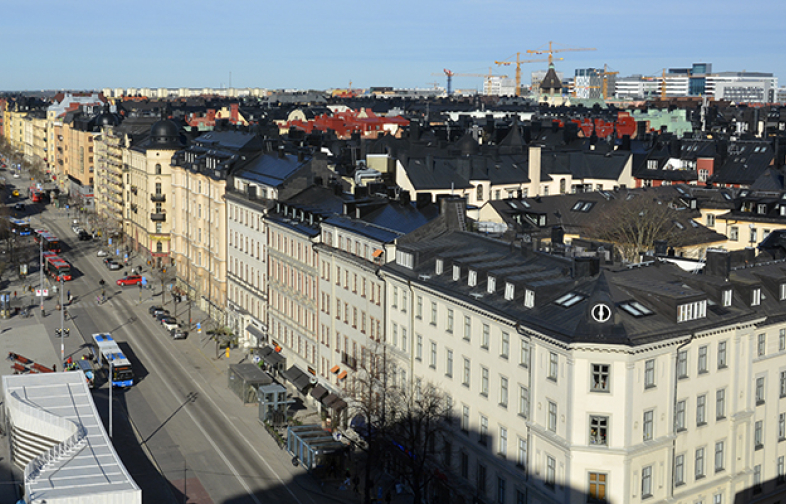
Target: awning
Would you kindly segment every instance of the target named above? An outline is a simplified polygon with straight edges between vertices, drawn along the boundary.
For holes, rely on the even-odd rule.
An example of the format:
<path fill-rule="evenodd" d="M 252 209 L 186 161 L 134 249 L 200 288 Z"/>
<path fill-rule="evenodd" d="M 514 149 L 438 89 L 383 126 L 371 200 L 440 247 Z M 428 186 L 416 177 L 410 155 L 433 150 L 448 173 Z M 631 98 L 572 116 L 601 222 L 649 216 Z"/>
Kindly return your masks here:
<path fill-rule="evenodd" d="M 384 252 L 380 249 L 375 249 L 373 253 L 373 257 L 376 258 L 380 257 L 383 253 Z"/>
<path fill-rule="evenodd" d="M 332 367 L 330 371 L 335 374 L 336 373 L 340 370 L 340 366 L 338 365 L 336 365 Z"/>
<path fill-rule="evenodd" d="M 299 391 L 304 392 L 306 388 L 311 385 L 311 375 L 304 372 L 294 365 L 281 373 L 282 377 L 284 378 L 294 385 Z"/>
<path fill-rule="evenodd" d="M 334 393 L 330 393 L 330 394 L 322 399 L 321 403 L 327 407 L 331 407 L 333 403 L 341 399 Z"/>
<path fill-rule="evenodd" d="M 310 395 L 319 401 L 328 394 L 328 390 L 322 385 L 318 384 L 311 390 Z"/>
<path fill-rule="evenodd" d="M 341 380 L 345 379 L 347 376 L 347 371 L 343 371 L 338 375 L 338 379 Z"/>
<path fill-rule="evenodd" d="M 333 404 L 329 407 L 335 411 L 338 411 L 347 408 L 347 404 L 344 400 L 340 399 L 339 399 L 333 403 Z"/>
<path fill-rule="evenodd" d="M 257 355 L 267 364 L 273 367 L 283 367 L 286 363 L 286 358 L 280 354 L 276 352 L 274 348 L 270 346 L 266 346 L 260 350 Z"/>
<path fill-rule="evenodd" d="M 266 339 L 266 335 L 261 331 L 252 325 L 248 325 L 245 330 L 258 339 L 262 340 Z"/>

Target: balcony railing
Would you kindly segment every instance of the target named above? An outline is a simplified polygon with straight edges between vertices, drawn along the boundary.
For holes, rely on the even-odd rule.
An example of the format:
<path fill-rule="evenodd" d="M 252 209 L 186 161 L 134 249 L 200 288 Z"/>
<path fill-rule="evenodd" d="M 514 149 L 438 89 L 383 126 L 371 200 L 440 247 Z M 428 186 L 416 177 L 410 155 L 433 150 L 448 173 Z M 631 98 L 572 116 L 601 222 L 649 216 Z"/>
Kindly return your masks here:
<path fill-rule="evenodd" d="M 152 213 L 151 216 L 151 220 L 156 221 L 166 221 L 166 213 Z"/>
<path fill-rule="evenodd" d="M 165 202 L 166 200 L 166 195 L 161 193 L 153 193 L 150 195 L 152 203 L 153 202 Z"/>
<path fill-rule="evenodd" d="M 351 356 L 344 352 L 342 352 L 341 357 L 342 355 L 342 360 L 341 358 L 342 363 L 353 370 L 357 370 L 357 360 L 356 358 Z"/>

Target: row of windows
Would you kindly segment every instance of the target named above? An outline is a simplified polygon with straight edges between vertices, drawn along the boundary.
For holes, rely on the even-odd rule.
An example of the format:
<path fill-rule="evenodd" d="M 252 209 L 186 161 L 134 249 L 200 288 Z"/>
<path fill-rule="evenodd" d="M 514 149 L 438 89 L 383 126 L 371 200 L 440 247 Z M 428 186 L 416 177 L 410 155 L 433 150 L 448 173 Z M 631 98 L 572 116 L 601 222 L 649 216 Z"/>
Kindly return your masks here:
<path fill-rule="evenodd" d="M 317 252 L 311 248 L 309 244 L 303 244 L 279 231 L 269 228 L 268 233 L 269 238 L 268 245 L 274 250 L 305 264 L 310 267 L 316 267 L 317 263 Z"/>
<path fill-rule="evenodd" d="M 231 219 L 256 231 L 260 231 L 260 227 L 262 220 L 261 215 L 248 210 L 234 204 L 229 204 L 229 214 Z M 201 193 L 201 181 L 199 191 Z"/>
<path fill-rule="evenodd" d="M 295 353 L 307 360 L 311 365 L 316 366 L 317 358 L 317 345 L 311 344 L 309 339 L 303 336 L 287 325 L 273 318 L 271 322 L 271 326 L 273 330 L 272 334 L 275 339 L 270 341 L 274 347 L 282 345 L 288 347 Z"/>
<path fill-rule="evenodd" d="M 367 298 L 376 305 L 381 306 L 381 298 L 382 286 L 374 281 L 368 280 L 363 276 L 344 268 L 344 269 L 337 265 L 335 273 L 335 284 L 341 287 L 343 282 L 343 288 L 348 291 L 358 294 L 363 298 Z M 320 278 L 328 282 L 330 281 L 330 264 L 326 261 L 322 261 L 320 271 Z M 393 307 L 396 308 L 395 297 Z"/>
<path fill-rule="evenodd" d="M 275 281 L 295 291 L 309 299 L 316 300 L 316 295 L 317 287 L 315 278 L 286 263 L 275 258 L 270 258 L 270 266 L 271 280 Z M 257 277 L 255 287 L 259 288 L 259 279 Z M 254 268 L 252 266 L 251 271 L 252 277 L 254 272 Z M 237 258 L 234 263 L 237 264 Z M 249 266 L 246 265 L 246 271 Z"/>
<path fill-rule="evenodd" d="M 270 306 L 284 316 L 294 321 L 303 328 L 310 334 L 314 332 L 317 326 L 316 319 L 316 313 L 301 304 L 287 295 L 276 290 L 270 290 Z"/>
<path fill-rule="evenodd" d="M 260 260 L 260 241 L 255 241 L 252 237 L 250 241 L 248 236 L 244 236 L 236 231 L 232 231 L 230 230 L 228 234 L 229 236 L 229 245 L 237 250 L 239 250 L 254 257 L 258 260 Z M 264 250 L 262 247 L 262 253 L 264 256 Z"/>
<path fill-rule="evenodd" d="M 322 235 L 322 242 L 327 245 L 338 249 L 362 258 L 368 261 L 376 260 L 381 258 L 382 250 L 377 248 L 373 245 L 370 246 L 368 243 L 361 243 L 359 240 L 355 240 L 336 231 L 337 240 L 334 246 L 334 231 L 323 228 Z"/>

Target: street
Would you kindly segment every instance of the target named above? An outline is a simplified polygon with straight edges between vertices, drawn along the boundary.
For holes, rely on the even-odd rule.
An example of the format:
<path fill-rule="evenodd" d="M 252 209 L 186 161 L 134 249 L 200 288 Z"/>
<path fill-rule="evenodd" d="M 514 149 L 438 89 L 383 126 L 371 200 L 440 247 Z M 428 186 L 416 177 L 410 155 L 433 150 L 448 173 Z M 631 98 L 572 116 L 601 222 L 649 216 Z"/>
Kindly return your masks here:
<path fill-rule="evenodd" d="M 148 314 L 148 307 L 161 302 L 161 284 L 156 280 L 152 290 L 117 286 L 116 281 L 127 270 L 109 271 L 95 254 L 99 249 L 98 241 L 79 241 L 71 229 L 71 218 L 63 211 L 48 204 L 41 214 L 42 204 L 27 204 L 26 214 L 32 217 L 32 228 L 45 227 L 67 245 L 61 255 L 73 265 L 74 279 L 63 286 L 75 299 L 68 309 L 70 319 L 63 324 L 71 333 L 64 341 L 65 356 L 79 359 L 86 351 L 86 346 L 95 332 L 110 332 L 133 364 L 136 383 L 132 388 L 113 390 L 112 429 L 115 448 L 134 479 L 143 490 L 143 502 L 242 503 L 262 504 L 267 502 L 305 504 L 334 500 L 318 492 L 318 487 L 301 467 L 295 467 L 258 422 L 256 405 L 246 408 L 227 388 L 227 370 L 229 363 L 239 362 L 243 356 L 237 349 L 229 359 L 215 357 L 215 343 L 193 330 L 186 340 L 173 340 L 165 329 Z M 56 310 L 59 294 L 45 302 L 46 316 L 42 318 L 39 309 L 33 310 L 35 319 L 46 326 L 54 348 L 59 356 L 61 341 L 54 333 L 60 326 L 60 313 Z M 93 395 L 108 432 L 109 411 L 108 390 L 105 377 L 100 375 Z M 175 316 L 179 320 L 187 320 L 186 303 L 181 303 Z M 106 301 L 100 304 L 96 297 L 101 293 L 100 279 L 105 281 Z M 38 284 L 38 270 L 31 265 L 30 283 Z M 10 290 L 21 284 L 14 271 Z M 146 264 L 137 255 L 133 254 L 132 265 Z M 167 309 L 174 310 L 171 296 L 166 293 Z M 14 180 L 20 191 L 26 190 L 25 182 Z M 205 315 L 193 309 L 194 322 Z M 151 274 L 146 265 L 143 274 Z"/>

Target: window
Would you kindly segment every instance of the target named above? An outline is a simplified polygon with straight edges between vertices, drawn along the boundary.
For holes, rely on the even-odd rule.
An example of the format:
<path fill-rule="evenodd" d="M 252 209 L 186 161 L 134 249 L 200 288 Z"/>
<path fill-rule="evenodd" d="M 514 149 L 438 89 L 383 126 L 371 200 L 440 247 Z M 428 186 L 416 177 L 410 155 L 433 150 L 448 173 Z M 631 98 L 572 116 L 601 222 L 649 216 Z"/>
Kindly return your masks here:
<path fill-rule="evenodd" d="M 461 274 L 461 270 L 460 266 L 454 264 L 453 269 L 453 280 L 457 282 L 460 278 Z"/>
<path fill-rule="evenodd" d="M 688 374 L 688 369 L 687 365 L 688 359 L 687 350 L 683 350 L 678 352 L 677 359 L 677 375 L 679 379 L 687 378 Z"/>
<path fill-rule="evenodd" d="M 550 354 L 550 358 L 549 371 L 548 378 L 555 381 L 557 380 L 558 372 L 558 355 L 552 351 Z"/>
<path fill-rule="evenodd" d="M 534 291 L 527 289 L 525 291 L 524 306 L 527 308 L 533 308 L 535 303 L 535 295 Z"/>
<path fill-rule="evenodd" d="M 468 406 L 464 405 L 462 409 L 461 430 L 466 433 L 470 432 L 469 431 L 469 414 L 470 414 Z"/>
<path fill-rule="evenodd" d="M 675 472 L 674 476 L 675 480 L 675 485 L 679 486 L 685 484 L 684 465 L 684 455 L 680 454 L 675 457 Z"/>
<path fill-rule="evenodd" d="M 443 441 L 443 464 L 448 468 L 452 468 L 452 443 L 445 438 Z"/>
<path fill-rule="evenodd" d="M 453 351 L 450 349 L 446 349 L 446 373 L 445 371 L 446 376 L 451 377 L 453 376 Z"/>
<path fill-rule="evenodd" d="M 546 460 L 545 483 L 546 485 L 553 488 L 555 484 L 556 472 L 556 460 L 550 456 L 546 456 Z"/>
<path fill-rule="evenodd" d="M 589 439 L 589 444 L 607 446 L 608 422 L 608 417 L 604 416 L 590 416 Z"/>
<path fill-rule="evenodd" d="M 723 493 L 713 494 L 713 504 L 723 504 Z"/>
<path fill-rule="evenodd" d="M 487 445 L 488 439 L 488 419 L 485 415 L 480 415 L 479 443 L 483 445 Z"/>
<path fill-rule="evenodd" d="M 477 284 L 477 271 L 475 270 L 470 270 L 469 272 L 468 281 L 468 285 L 472 287 L 476 286 Z"/>
<path fill-rule="evenodd" d="M 436 369 L 437 359 L 437 346 L 436 342 L 432 341 L 430 343 L 430 366 L 432 369 Z"/>
<path fill-rule="evenodd" d="M 686 429 L 685 421 L 686 409 L 686 401 L 682 400 L 677 402 L 676 406 L 675 417 L 675 431 L 682 431 Z"/>
<path fill-rule="evenodd" d="M 700 301 L 678 305 L 678 313 L 677 322 L 683 322 L 707 317 L 706 316 L 706 312 L 707 300 L 702 300 Z"/>
<path fill-rule="evenodd" d="M 754 446 L 755 450 L 763 449 L 763 422 L 760 420 L 755 422 L 754 433 Z"/>
<path fill-rule="evenodd" d="M 763 333 L 758 335 L 757 348 L 757 352 L 759 357 L 761 357 L 765 356 L 766 350 L 766 334 Z"/>
<path fill-rule="evenodd" d="M 702 447 L 695 450 L 695 478 L 698 479 L 703 478 L 705 474 L 705 466 L 704 462 L 705 458 L 705 449 Z"/>
<path fill-rule="evenodd" d="M 447 308 L 447 322 L 446 331 L 452 333 L 453 331 L 453 310 L 449 308 L 448 310 Z"/>
<path fill-rule="evenodd" d="M 596 392 L 600 391 L 607 392 L 609 391 L 609 365 L 599 364 L 592 364 L 591 391 Z"/>
<path fill-rule="evenodd" d="M 761 466 L 762 465 L 758 464 L 754 466 L 753 483 L 753 492 L 758 493 L 762 491 L 761 470 Z"/>
<path fill-rule="evenodd" d="M 431 317 L 430 324 L 436 326 L 437 322 L 437 306 L 436 302 L 431 302 Z"/>
<path fill-rule="evenodd" d="M 509 301 L 513 299 L 514 297 L 515 292 L 515 288 L 513 284 L 509 283 L 506 282 L 505 289 L 505 299 Z"/>
<path fill-rule="evenodd" d="M 739 228 L 736 226 L 730 226 L 729 231 L 729 240 L 732 241 L 738 241 L 739 239 Z"/>
<path fill-rule="evenodd" d="M 471 386 L 470 385 L 470 360 L 466 357 L 463 359 L 464 363 L 463 376 L 463 380 L 462 384 L 467 387 Z"/>
<path fill-rule="evenodd" d="M 597 502 L 605 502 L 607 474 L 601 473 L 589 472 L 588 502 L 594 503 Z"/>
<path fill-rule="evenodd" d="M 655 387 L 655 359 L 650 359 L 645 362 L 645 374 L 644 376 L 645 388 L 651 388 Z"/>
<path fill-rule="evenodd" d="M 394 308 L 398 308 L 398 288 L 397 286 L 393 286 L 392 291 L 392 295 L 391 306 Z"/>
<path fill-rule="evenodd" d="M 644 412 L 643 417 L 643 441 L 648 441 L 653 439 L 654 433 L 654 410 L 649 410 Z"/>
<path fill-rule="evenodd" d="M 464 333 L 463 338 L 468 341 L 470 341 L 471 337 L 471 318 L 468 316 L 464 316 Z"/>
<path fill-rule="evenodd" d="M 488 368 L 481 366 L 481 393 L 484 397 L 488 397 L 489 385 L 489 373 Z"/>
<path fill-rule="evenodd" d="M 557 406 L 555 402 L 549 401 L 548 406 L 548 426 L 549 430 L 556 433 L 557 425 Z"/>
<path fill-rule="evenodd" d="M 759 405 L 764 403 L 764 387 L 765 381 L 764 377 L 760 377 L 756 379 L 755 394 L 756 404 Z"/>
<path fill-rule="evenodd" d="M 416 299 L 416 318 L 418 319 L 422 319 L 423 305 L 423 300 L 422 296 L 418 295 Z"/>
<path fill-rule="evenodd" d="M 460 469 L 462 478 L 467 479 L 469 478 L 469 456 L 466 452 L 462 451 L 461 454 L 461 465 Z"/>
<path fill-rule="evenodd" d="M 697 396 L 696 416 L 696 420 L 697 426 L 706 425 L 706 394 Z"/>
<path fill-rule="evenodd" d="M 708 348 L 705 344 L 705 346 L 699 347 L 698 353 L 698 373 L 700 374 L 708 372 L 707 365 L 707 356 Z"/>
<path fill-rule="evenodd" d="M 522 338 L 520 342 L 521 343 L 520 350 L 520 361 L 519 363 L 521 366 L 528 367 L 529 361 L 529 342 L 525 339 Z"/>
<path fill-rule="evenodd" d="M 780 484 L 784 483 L 786 480 L 786 466 L 784 460 L 784 456 L 779 456 L 777 460 L 777 483 Z"/>
<path fill-rule="evenodd" d="M 435 271 L 436 275 L 440 275 L 443 273 L 444 267 L 444 261 L 441 259 L 437 259 L 435 263 Z"/>
<path fill-rule="evenodd" d="M 730 289 L 727 289 L 722 291 L 722 305 L 725 307 L 731 306 L 732 302 L 732 292 L 734 292 Z"/>
<path fill-rule="evenodd" d="M 725 459 L 724 448 L 725 444 L 724 441 L 719 441 L 715 443 L 715 471 L 718 472 L 724 470 L 725 466 Z"/>
<path fill-rule="evenodd" d="M 716 392 L 716 419 L 725 419 L 725 389 L 718 389 Z"/>
<path fill-rule="evenodd" d="M 761 290 L 760 288 L 756 288 L 752 290 L 751 302 L 751 306 L 756 306 L 760 305 L 761 299 Z"/>
<path fill-rule="evenodd" d="M 501 477 L 497 477 L 497 504 L 505 504 L 506 484 L 506 480 Z"/>
<path fill-rule="evenodd" d="M 519 403 L 518 414 L 526 419 L 528 417 L 529 403 L 528 389 L 523 386 L 519 386 L 520 393 L 519 396 Z"/>
<path fill-rule="evenodd" d="M 508 360 L 509 354 L 509 345 L 510 347 L 509 334 L 506 332 L 501 332 L 501 341 L 500 356 Z"/>
<path fill-rule="evenodd" d="M 507 409 L 508 401 L 508 378 L 500 376 L 500 400 L 499 404 Z"/>
<path fill-rule="evenodd" d="M 786 437 L 786 413 L 780 413 L 778 423 L 778 440 L 783 441 Z"/>
<path fill-rule="evenodd" d="M 507 456 L 507 429 L 501 426 L 499 427 L 498 450 L 498 454 L 502 456 Z"/>
<path fill-rule="evenodd" d="M 713 214 L 707 214 L 706 219 L 708 228 L 709 227 L 714 227 L 716 219 L 716 216 Z"/>
<path fill-rule="evenodd" d="M 652 496 L 652 466 L 647 466 L 642 468 L 642 479 L 641 483 L 642 487 L 642 498 L 647 498 Z"/>
<path fill-rule="evenodd" d="M 779 334 L 779 351 L 783 351 L 786 350 L 786 329 L 780 329 Z"/>
<path fill-rule="evenodd" d="M 781 398 L 786 397 L 786 371 L 781 371 L 779 377 L 779 384 L 780 394 L 779 394 Z"/>
<path fill-rule="evenodd" d="M 525 469 L 527 460 L 527 443 L 525 439 L 518 437 L 517 464 L 520 468 Z"/>
<path fill-rule="evenodd" d="M 718 343 L 718 347 L 717 364 L 718 369 L 727 368 L 726 345 L 726 341 L 722 341 Z"/>
<path fill-rule="evenodd" d="M 481 348 L 486 349 L 490 348 L 489 347 L 490 333 L 490 329 L 489 325 L 484 323 L 482 326 L 482 331 Z M 468 339 L 466 333 L 464 338 Z M 468 332 L 465 327 L 465 333 Z M 470 317 L 466 317 L 467 321 Z"/>
<path fill-rule="evenodd" d="M 422 354 L 423 346 L 422 335 L 418 334 L 416 336 L 416 343 L 415 356 L 416 360 L 421 361 L 422 359 Z"/>

